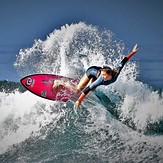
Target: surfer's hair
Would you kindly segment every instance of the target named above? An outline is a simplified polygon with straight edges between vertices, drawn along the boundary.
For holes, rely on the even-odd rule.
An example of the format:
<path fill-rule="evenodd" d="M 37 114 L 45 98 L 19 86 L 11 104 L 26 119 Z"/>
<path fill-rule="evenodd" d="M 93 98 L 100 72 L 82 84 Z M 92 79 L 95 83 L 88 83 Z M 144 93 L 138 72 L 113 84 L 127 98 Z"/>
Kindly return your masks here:
<path fill-rule="evenodd" d="M 104 71 L 108 74 L 112 75 L 113 70 L 111 70 L 113 69 L 108 66 L 103 66 L 102 69 L 102 71 Z"/>

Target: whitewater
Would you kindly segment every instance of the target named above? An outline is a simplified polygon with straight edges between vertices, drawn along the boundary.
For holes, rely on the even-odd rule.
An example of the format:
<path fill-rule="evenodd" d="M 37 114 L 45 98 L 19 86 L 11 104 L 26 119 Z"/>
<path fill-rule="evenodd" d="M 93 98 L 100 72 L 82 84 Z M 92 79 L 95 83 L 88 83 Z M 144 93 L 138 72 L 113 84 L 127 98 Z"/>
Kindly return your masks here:
<path fill-rule="evenodd" d="M 12 162 L 20 163 L 25 162 L 57 162 L 74 163 L 101 162 L 163 162 L 163 92 L 154 88 L 139 80 L 139 64 L 135 61 L 128 61 L 118 78 L 116 82 L 108 86 L 101 86 L 91 93 L 84 99 L 82 104 L 78 109 L 76 113 L 73 108 L 74 101 L 63 102 L 47 100 L 37 96 L 27 91 L 22 92 L 17 89 L 11 92 L 0 91 L 0 111 L 1 115 L 0 122 L 0 163 Z M 32 47 L 20 50 L 14 65 L 20 77 L 37 73 L 56 74 L 74 78 L 80 79 L 88 67 L 94 65 L 98 66 L 107 65 L 114 67 L 120 62 L 127 53 L 131 51 L 133 47 L 126 47 L 123 41 L 118 39 L 111 30 L 102 30 L 95 26 L 80 22 L 76 24 L 65 25 L 49 34 L 45 40 L 35 40 Z M 136 55 L 140 55 L 141 48 Z"/>

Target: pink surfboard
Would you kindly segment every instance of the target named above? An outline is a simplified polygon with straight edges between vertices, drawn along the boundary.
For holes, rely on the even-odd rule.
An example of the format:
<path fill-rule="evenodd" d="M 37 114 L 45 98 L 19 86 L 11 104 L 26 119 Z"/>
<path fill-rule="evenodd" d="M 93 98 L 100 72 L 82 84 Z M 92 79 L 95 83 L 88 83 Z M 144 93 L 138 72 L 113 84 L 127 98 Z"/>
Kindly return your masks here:
<path fill-rule="evenodd" d="M 53 92 L 52 88 L 54 80 L 61 80 L 65 82 L 68 81 L 74 84 L 77 84 L 78 82 L 78 80 L 62 76 L 50 74 L 33 74 L 35 75 L 30 75 L 25 77 L 20 80 L 22 85 L 28 90 L 33 93 L 41 97 L 52 100 L 57 100 L 67 102 L 68 100 L 72 100 L 77 98 L 79 95 L 68 89 L 61 86 L 60 86 Z"/>

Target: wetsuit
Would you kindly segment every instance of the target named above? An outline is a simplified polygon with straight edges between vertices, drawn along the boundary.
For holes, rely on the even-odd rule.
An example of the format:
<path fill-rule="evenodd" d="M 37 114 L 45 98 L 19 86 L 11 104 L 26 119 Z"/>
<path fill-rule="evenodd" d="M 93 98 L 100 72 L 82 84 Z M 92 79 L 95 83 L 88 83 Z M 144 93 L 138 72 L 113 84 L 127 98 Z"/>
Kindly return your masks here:
<path fill-rule="evenodd" d="M 95 81 L 87 87 L 84 90 L 78 99 L 79 102 L 81 103 L 81 102 L 84 98 L 90 91 L 94 89 L 98 86 L 103 85 L 108 85 L 116 81 L 117 78 L 125 64 L 135 53 L 136 52 L 132 52 L 130 53 L 121 61 L 116 69 L 115 70 L 117 71 L 113 71 L 112 76 L 112 78 L 110 80 L 106 81 L 104 81 L 103 77 L 102 79 L 101 72 L 102 68 L 101 67 L 93 66 L 87 69 L 86 73 L 88 77 L 88 78 L 92 79 L 91 78 L 95 79 Z"/>
<path fill-rule="evenodd" d="M 110 80 L 104 81 L 104 80 L 101 75 L 101 73 L 102 67 L 99 67 L 93 66 L 89 68 L 88 69 L 86 72 L 86 73 L 88 77 L 89 78 L 91 79 L 92 78 L 96 80 L 91 84 L 83 91 L 85 95 L 89 93 L 88 92 L 94 89 L 98 86 L 103 85 L 108 85 L 116 81 L 117 78 L 120 72 L 124 66 L 125 64 L 128 60 L 129 59 L 125 57 L 119 64 L 117 68 L 116 69 L 116 73 L 112 73 L 112 78 Z"/>

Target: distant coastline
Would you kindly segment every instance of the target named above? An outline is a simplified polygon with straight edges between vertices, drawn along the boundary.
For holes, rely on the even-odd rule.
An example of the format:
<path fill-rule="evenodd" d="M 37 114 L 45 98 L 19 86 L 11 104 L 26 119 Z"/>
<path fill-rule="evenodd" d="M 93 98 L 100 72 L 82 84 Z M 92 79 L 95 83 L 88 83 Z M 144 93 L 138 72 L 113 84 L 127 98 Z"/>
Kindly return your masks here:
<path fill-rule="evenodd" d="M 14 82 L 5 80 L 1 80 L 3 81 L 0 81 L 0 92 L 10 93 L 16 90 L 20 90 L 18 91 L 23 92 L 26 90 L 19 82 Z"/>

